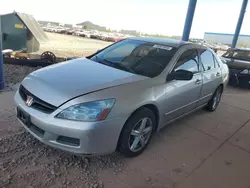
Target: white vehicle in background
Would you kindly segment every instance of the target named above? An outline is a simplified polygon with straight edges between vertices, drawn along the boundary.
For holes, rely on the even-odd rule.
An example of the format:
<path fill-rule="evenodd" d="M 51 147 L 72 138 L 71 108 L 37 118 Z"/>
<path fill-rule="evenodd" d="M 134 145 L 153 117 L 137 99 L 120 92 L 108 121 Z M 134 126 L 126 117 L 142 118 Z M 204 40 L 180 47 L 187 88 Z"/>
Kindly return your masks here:
<path fill-rule="evenodd" d="M 81 30 L 79 30 L 75 32 L 74 35 L 76 36 L 85 37 L 85 33 Z"/>
<path fill-rule="evenodd" d="M 89 31 L 85 30 L 83 32 L 86 38 L 90 38 L 91 33 Z"/>

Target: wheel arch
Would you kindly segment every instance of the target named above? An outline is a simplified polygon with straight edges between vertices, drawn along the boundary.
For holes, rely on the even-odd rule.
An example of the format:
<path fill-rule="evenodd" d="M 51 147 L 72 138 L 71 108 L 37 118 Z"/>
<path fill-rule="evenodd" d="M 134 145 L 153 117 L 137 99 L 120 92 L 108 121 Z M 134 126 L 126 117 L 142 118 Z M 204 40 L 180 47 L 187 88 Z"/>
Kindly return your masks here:
<path fill-rule="evenodd" d="M 149 103 L 150 104 L 145 104 L 139 107 L 132 112 L 125 122 L 123 126 L 121 131 L 120 132 L 118 141 L 116 149 L 118 149 L 118 147 L 120 143 L 120 138 L 126 123 L 127 123 L 128 120 L 138 111 L 143 108 L 147 108 L 148 109 L 154 113 L 156 120 L 155 118 L 156 122 L 156 126 L 154 131 L 157 131 L 159 124 L 159 118 L 160 118 L 159 114 L 159 110 L 157 106 L 155 104 Z"/>
<path fill-rule="evenodd" d="M 219 86 L 217 88 L 221 87 L 222 88 L 222 92 L 223 92 L 225 88 L 223 87 L 225 87 L 223 83 L 219 84 Z"/>

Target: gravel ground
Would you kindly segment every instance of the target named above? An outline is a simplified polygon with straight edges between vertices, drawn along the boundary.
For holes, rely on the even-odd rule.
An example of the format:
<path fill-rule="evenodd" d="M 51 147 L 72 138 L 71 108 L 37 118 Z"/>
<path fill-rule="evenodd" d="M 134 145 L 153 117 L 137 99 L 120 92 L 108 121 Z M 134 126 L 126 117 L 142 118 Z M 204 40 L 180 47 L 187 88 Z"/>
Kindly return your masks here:
<path fill-rule="evenodd" d="M 98 180 L 97 174 L 102 170 L 106 168 L 113 168 L 114 172 L 119 171 L 123 168 L 122 158 L 118 155 L 113 154 L 109 156 L 90 158 L 85 158 L 81 156 L 77 156 L 53 149 L 48 147 L 36 140 L 29 134 L 24 131 L 22 127 L 4 134 L 5 136 L 0 138 L 0 188 L 13 187 L 32 187 L 36 188 L 49 187 L 76 187 L 97 188 L 104 187 L 103 183 Z"/>
<path fill-rule="evenodd" d="M 26 76 L 30 73 L 42 67 L 33 67 L 23 66 L 15 65 L 5 64 L 4 67 L 5 78 L 5 82 L 8 84 L 15 84 L 23 80 L 25 76 Z"/>
<path fill-rule="evenodd" d="M 0 184 L 0 188 L 35 188 L 54 187 L 52 188 L 60 187 L 99 188 L 104 187 L 103 182 L 98 180 L 98 174 L 103 170 L 111 168 L 114 173 L 121 172 L 124 166 L 124 158 L 114 152 L 114 154 L 100 157 L 94 157 L 88 158 L 78 155 L 78 156 L 51 148 L 43 144 L 36 139 L 24 130 L 24 129 L 16 119 L 14 110 L 12 107 L 11 109 L 0 111 Z"/>

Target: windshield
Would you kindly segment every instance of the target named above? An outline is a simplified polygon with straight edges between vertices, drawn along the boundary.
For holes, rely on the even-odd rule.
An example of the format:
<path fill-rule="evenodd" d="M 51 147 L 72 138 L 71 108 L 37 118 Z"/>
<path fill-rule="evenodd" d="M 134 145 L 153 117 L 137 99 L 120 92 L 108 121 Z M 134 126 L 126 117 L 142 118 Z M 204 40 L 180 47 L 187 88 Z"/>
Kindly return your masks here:
<path fill-rule="evenodd" d="M 235 51 L 225 52 L 227 53 L 223 54 L 223 57 L 228 58 L 237 59 L 241 60 L 250 61 L 250 51 L 236 50 Z"/>
<path fill-rule="evenodd" d="M 115 44 L 107 48 L 100 52 L 96 55 L 91 58 L 91 60 L 119 69 L 133 73 L 149 77 L 154 77 L 160 74 L 168 64 L 176 51 L 176 48 L 164 45 L 155 44 L 137 40 L 127 39 Z"/>

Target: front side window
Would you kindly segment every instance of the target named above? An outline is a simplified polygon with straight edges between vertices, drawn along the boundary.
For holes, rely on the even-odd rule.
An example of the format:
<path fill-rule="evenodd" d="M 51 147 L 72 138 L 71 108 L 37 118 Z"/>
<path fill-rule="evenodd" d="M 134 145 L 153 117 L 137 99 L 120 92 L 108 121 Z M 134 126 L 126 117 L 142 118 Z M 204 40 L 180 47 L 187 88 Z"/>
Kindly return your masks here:
<path fill-rule="evenodd" d="M 127 39 L 114 44 L 93 56 L 91 60 L 119 69 L 123 70 L 137 74 L 149 77 L 154 77 L 160 74 L 165 68 L 168 65 L 176 51 L 176 48 L 165 45 L 161 45 L 138 40 Z"/>
<path fill-rule="evenodd" d="M 200 53 L 201 60 L 204 70 L 204 71 L 208 71 L 215 68 L 214 56 L 213 55 L 209 50 L 201 50 L 201 55 Z"/>
<path fill-rule="evenodd" d="M 198 53 L 196 49 L 190 49 L 183 52 L 183 53 L 178 60 L 174 68 L 174 71 L 181 70 L 186 70 L 195 73 L 199 72 L 198 63 Z"/>

